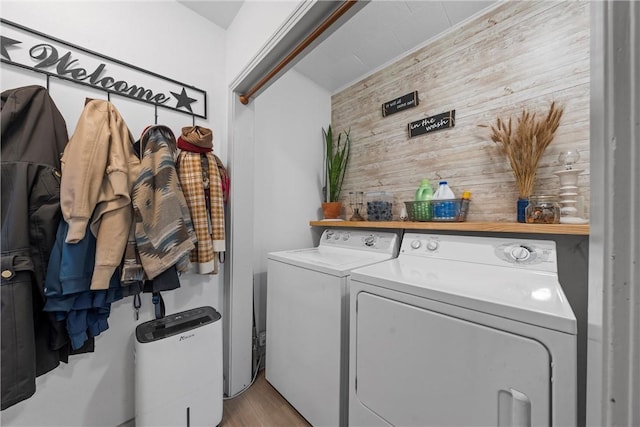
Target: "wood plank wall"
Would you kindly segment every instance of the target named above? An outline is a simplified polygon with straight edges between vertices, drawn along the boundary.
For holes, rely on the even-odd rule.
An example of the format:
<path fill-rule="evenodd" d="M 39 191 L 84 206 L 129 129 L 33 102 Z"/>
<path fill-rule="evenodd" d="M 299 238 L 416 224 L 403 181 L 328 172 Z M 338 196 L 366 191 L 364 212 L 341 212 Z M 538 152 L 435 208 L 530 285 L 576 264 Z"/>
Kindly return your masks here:
<path fill-rule="evenodd" d="M 582 155 L 576 168 L 585 169 L 579 178 L 579 192 L 584 197 L 586 212 L 590 201 L 589 180 L 590 17 L 589 2 L 530 2 L 512 1 L 501 5 L 437 38 L 389 66 L 332 96 L 332 124 L 334 132 L 351 128 L 352 156 L 346 175 L 341 198 L 346 201 L 349 191 L 389 191 L 394 193 L 394 219 L 398 219 L 403 202 L 412 200 L 421 179 L 428 178 L 435 187 L 440 179 L 446 179 L 458 197 L 467 189 L 472 195 L 468 221 L 515 221 L 518 192 L 506 157 L 498 152 L 497 147 L 489 138 L 489 130 L 478 125 L 495 123 L 496 118 L 516 117 L 523 109 L 544 114 L 554 99 L 566 108 L 560 126 L 540 163 L 534 192 L 538 194 L 559 194 L 559 182 L 554 172 L 564 168 L 558 161 L 559 152 L 576 147 Z M 456 109 L 456 127 L 409 138 L 407 128 L 409 122 Z M 382 118 L 381 107 L 383 103 L 416 90 L 419 94 L 419 106 Z"/>

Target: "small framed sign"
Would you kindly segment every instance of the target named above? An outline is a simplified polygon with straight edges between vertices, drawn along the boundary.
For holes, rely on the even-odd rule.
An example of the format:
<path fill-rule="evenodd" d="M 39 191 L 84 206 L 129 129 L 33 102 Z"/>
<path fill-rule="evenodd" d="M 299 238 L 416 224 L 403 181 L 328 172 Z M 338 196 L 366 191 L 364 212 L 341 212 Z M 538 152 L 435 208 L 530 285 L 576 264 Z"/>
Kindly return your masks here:
<path fill-rule="evenodd" d="M 387 102 L 382 105 L 382 116 L 385 117 L 403 110 L 417 106 L 419 103 L 418 94 L 417 90 L 413 92 L 405 95 L 391 101 Z"/>
<path fill-rule="evenodd" d="M 408 124 L 409 137 L 412 137 L 424 134 L 430 132 L 444 129 L 454 127 L 455 123 L 455 110 L 450 111 L 412 122 Z"/>

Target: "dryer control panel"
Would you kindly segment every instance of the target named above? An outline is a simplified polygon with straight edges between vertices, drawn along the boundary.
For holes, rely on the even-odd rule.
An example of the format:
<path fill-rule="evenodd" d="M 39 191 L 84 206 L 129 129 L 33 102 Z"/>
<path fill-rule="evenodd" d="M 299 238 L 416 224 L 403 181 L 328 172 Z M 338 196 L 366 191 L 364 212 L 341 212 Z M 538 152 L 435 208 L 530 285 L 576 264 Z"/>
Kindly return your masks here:
<path fill-rule="evenodd" d="M 510 266 L 535 270 L 557 272 L 556 249 L 555 242 L 546 240 L 514 239 L 468 236 L 460 236 L 414 233 L 406 233 L 402 241 L 400 252 L 400 256 L 418 256 L 428 258 L 449 260 L 499 266 Z"/>

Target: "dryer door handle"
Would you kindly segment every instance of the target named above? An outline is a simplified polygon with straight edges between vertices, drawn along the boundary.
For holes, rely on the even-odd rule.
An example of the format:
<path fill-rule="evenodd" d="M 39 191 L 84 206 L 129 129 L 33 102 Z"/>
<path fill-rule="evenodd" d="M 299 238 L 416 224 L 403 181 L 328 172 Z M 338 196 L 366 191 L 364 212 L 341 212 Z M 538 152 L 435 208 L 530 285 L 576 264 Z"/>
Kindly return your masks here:
<path fill-rule="evenodd" d="M 498 395 L 498 427 L 531 427 L 531 402 L 527 395 L 513 388 L 506 390 L 499 390 Z"/>

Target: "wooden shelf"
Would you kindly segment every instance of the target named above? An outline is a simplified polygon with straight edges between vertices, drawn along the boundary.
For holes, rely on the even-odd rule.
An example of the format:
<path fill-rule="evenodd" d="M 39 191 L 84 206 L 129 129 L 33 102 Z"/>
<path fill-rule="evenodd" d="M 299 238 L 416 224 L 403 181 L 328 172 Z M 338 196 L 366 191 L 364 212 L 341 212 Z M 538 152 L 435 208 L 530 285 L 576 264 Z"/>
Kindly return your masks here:
<path fill-rule="evenodd" d="M 486 232 L 523 233 L 570 235 L 589 235 L 589 224 L 535 224 L 499 222 L 422 222 L 400 221 L 345 221 L 321 220 L 319 221 L 310 221 L 310 226 L 319 227 L 339 227 L 362 228 L 397 229 L 414 230 L 436 230 L 459 231 Z"/>

